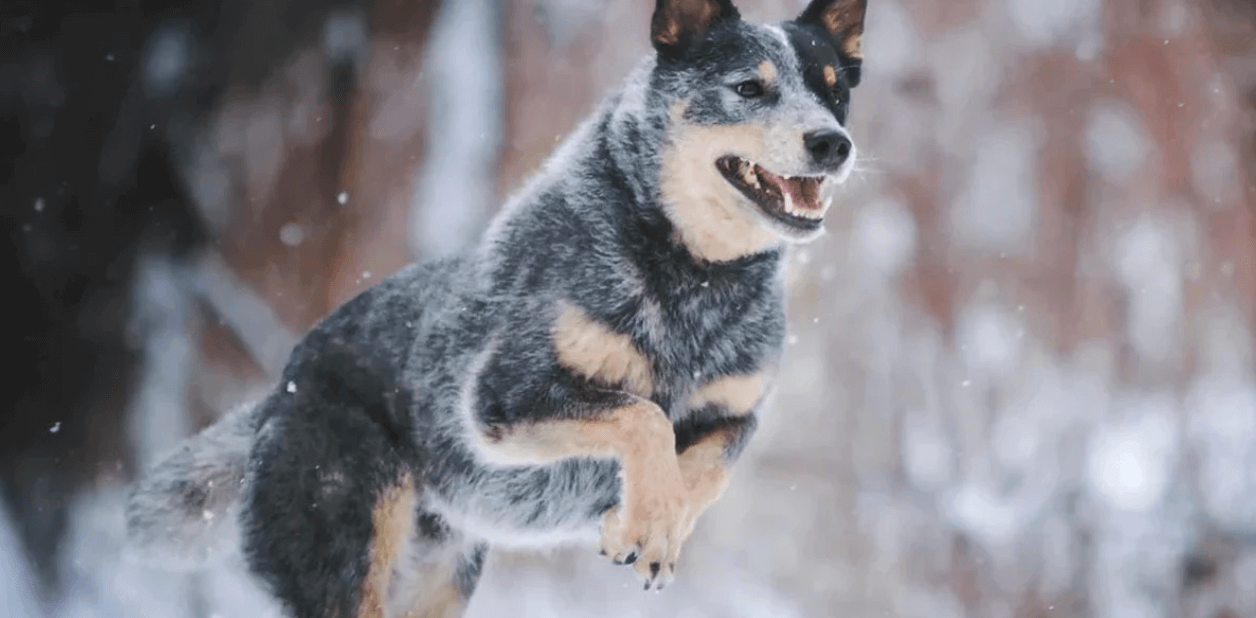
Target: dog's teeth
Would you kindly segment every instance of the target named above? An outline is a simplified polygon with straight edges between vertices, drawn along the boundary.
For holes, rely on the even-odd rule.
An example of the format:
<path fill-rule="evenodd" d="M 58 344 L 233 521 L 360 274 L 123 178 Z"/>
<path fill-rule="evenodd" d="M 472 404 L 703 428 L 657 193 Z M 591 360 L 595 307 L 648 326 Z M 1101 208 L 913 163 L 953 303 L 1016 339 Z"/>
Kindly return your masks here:
<path fill-rule="evenodd" d="M 785 211 L 790 213 L 794 212 L 794 206 L 791 194 L 787 190 L 784 194 L 785 207 Z"/>
<path fill-rule="evenodd" d="M 828 197 L 824 202 L 822 206 L 822 211 L 827 211 L 830 207 L 832 203 L 833 199 L 832 197 Z"/>

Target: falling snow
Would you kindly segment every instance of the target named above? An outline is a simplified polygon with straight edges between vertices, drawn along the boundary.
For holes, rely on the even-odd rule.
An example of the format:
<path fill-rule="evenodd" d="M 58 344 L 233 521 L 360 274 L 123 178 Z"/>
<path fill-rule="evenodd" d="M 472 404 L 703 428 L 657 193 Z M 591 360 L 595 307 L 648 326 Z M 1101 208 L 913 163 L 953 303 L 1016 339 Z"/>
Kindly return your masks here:
<path fill-rule="evenodd" d="M 940 0 L 875 0 L 863 38 L 863 82 L 853 95 L 850 126 L 862 159 L 836 200 L 821 240 L 793 251 L 788 270 L 790 330 L 772 394 L 724 496 L 698 523 L 673 588 L 648 597 L 586 546 L 539 555 L 494 548 L 467 616 L 735 616 L 784 618 L 838 615 L 946 618 L 1030 615 L 1148 618 L 1256 616 L 1256 354 L 1253 341 L 1249 168 L 1244 135 L 1256 73 L 1241 71 L 1242 17 L 1229 15 L 1236 35 L 1219 44 L 1215 16 L 1184 0 L 1078 0 L 957 3 Z M 649 42 L 626 24 L 645 21 L 639 1 L 540 0 L 504 20 L 490 0 L 444 3 L 429 39 L 376 28 L 378 14 L 339 2 L 310 24 L 309 47 L 282 60 L 243 96 L 228 96 L 198 125 L 177 114 L 136 119 L 144 140 L 168 140 L 182 185 L 217 249 L 261 238 L 281 254 L 197 260 L 137 254 L 130 325 L 141 373 L 126 411 L 126 437 L 138 468 L 149 466 L 203 419 L 188 409 L 271 392 L 226 376 L 199 348 L 211 318 L 270 375 L 278 375 L 304 324 L 272 303 L 307 291 L 275 287 L 275 281 L 335 279 L 341 290 L 308 289 L 315 305 L 386 278 L 395 266 L 374 253 L 386 240 L 426 259 L 463 249 L 518 183 L 501 170 L 536 167 L 554 137 L 587 111 Z M 58 563 L 65 590 L 53 605 L 39 597 L 12 511 L 0 509 L 0 606 L 16 618 L 281 616 L 234 556 L 200 574 L 171 573 L 130 560 L 122 549 L 124 486 L 111 476 L 74 496 Z M 310 178 L 300 152 L 323 152 L 336 123 L 328 97 L 340 69 L 354 76 L 351 151 L 363 162 L 399 160 L 397 187 L 362 190 L 351 172 L 332 179 L 334 205 L 377 226 L 349 241 L 330 273 L 279 267 L 339 233 L 305 211 L 284 211 L 288 199 L 327 208 L 328 192 L 292 197 L 286 177 Z M 103 72 L 134 65 L 138 98 L 178 102 L 212 48 L 210 34 L 176 18 L 155 23 L 132 50 L 96 47 L 91 56 Z M 14 198 L 19 224 L 51 260 L 61 250 L 46 232 L 69 204 L 51 183 Z M 38 100 L 42 109 L 63 110 L 66 84 L 32 70 L 3 101 Z M 61 445 L 80 432 L 62 411 L 28 426 L 38 440 Z M 740 0 L 747 17 L 781 20 L 784 2 Z M 203 510 L 205 521 L 230 522 L 232 513 Z M 1187 583 L 1199 559 L 1209 577 Z M 538 123 L 546 132 L 532 145 L 526 133 Z"/>
<path fill-rule="evenodd" d="M 281 242 L 287 246 L 292 247 L 296 247 L 301 245 L 305 238 L 304 228 L 299 224 L 291 222 L 282 226 L 279 234 Z"/>

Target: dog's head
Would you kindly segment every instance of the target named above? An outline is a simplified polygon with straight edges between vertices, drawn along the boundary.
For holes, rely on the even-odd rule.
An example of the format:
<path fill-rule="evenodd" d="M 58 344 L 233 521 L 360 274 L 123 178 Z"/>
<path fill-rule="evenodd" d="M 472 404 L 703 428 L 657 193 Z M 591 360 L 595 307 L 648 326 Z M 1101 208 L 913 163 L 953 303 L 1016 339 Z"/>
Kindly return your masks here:
<path fill-rule="evenodd" d="M 729 259 L 784 240 L 805 241 L 819 235 L 836 187 L 848 177 L 855 159 L 855 147 L 845 127 L 851 91 L 860 81 L 860 43 L 867 0 L 814 0 L 796 20 L 764 26 L 743 21 L 730 0 L 658 0 L 652 22 L 652 40 L 658 56 L 649 87 L 669 109 L 667 139 L 662 152 L 660 185 L 665 207 L 689 246 L 706 259 Z"/>

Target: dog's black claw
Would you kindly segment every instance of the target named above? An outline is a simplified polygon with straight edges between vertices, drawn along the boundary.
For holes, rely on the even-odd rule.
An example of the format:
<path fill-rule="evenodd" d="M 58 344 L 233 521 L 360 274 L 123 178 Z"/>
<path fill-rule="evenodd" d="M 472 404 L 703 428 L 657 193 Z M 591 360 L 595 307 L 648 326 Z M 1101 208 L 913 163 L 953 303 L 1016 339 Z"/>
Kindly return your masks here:
<path fill-rule="evenodd" d="M 657 576 L 662 565 L 658 562 L 653 562 L 650 564 L 651 578 L 657 577 Z"/>
<path fill-rule="evenodd" d="M 599 549 L 599 555 L 604 557 L 608 555 L 607 554 L 605 550 L 603 549 Z"/>
<path fill-rule="evenodd" d="M 638 558 L 638 553 L 635 551 L 629 553 L 621 564 L 625 564 L 630 565 L 636 562 Z"/>
<path fill-rule="evenodd" d="M 651 586 L 652 581 L 646 581 L 642 590 L 649 591 Z"/>

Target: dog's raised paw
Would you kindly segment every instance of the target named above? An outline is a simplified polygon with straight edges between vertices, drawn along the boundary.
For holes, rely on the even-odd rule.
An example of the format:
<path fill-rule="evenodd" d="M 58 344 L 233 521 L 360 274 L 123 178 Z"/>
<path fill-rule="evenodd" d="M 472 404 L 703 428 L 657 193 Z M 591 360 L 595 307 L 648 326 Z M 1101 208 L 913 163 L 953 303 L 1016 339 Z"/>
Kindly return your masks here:
<path fill-rule="evenodd" d="M 644 581 L 644 590 L 661 590 L 673 581 L 676 563 L 683 543 L 692 527 L 688 506 L 682 496 L 661 498 L 638 502 L 635 508 L 614 507 L 603 516 L 601 546 L 603 552 L 617 564 L 632 565 Z"/>

